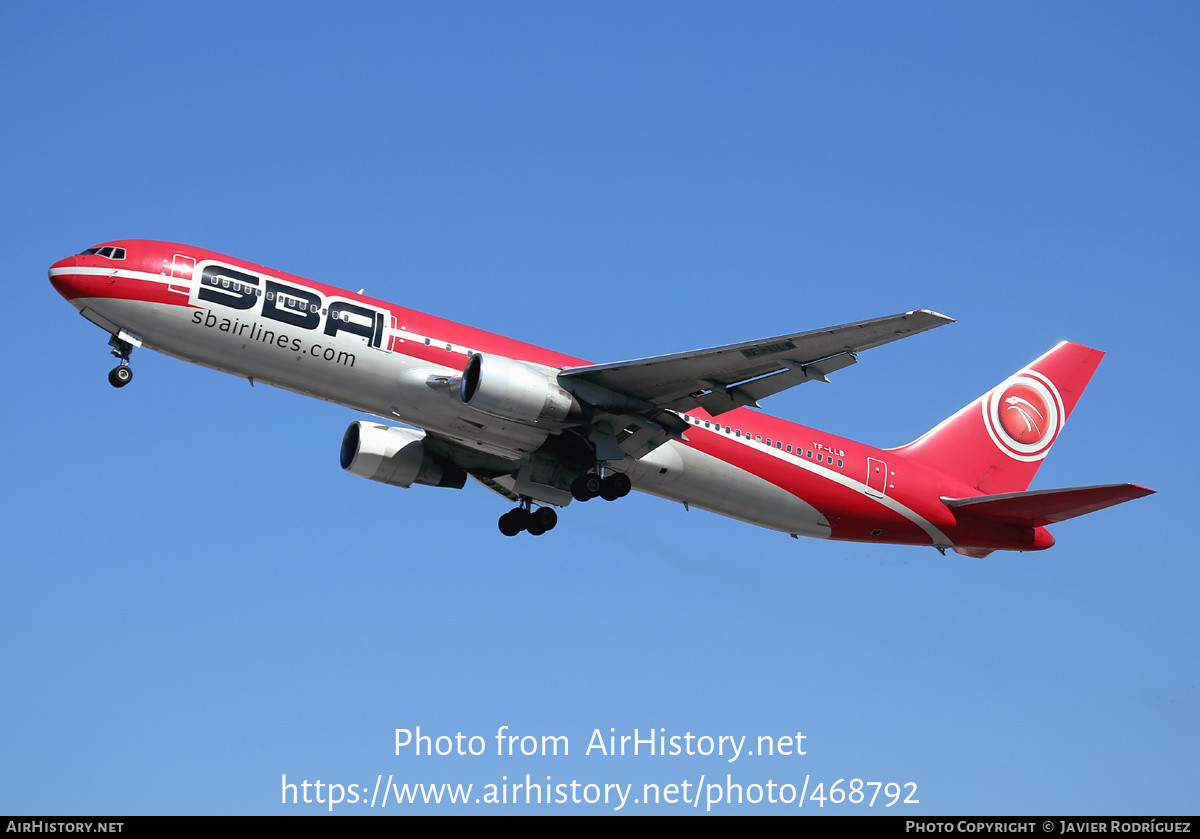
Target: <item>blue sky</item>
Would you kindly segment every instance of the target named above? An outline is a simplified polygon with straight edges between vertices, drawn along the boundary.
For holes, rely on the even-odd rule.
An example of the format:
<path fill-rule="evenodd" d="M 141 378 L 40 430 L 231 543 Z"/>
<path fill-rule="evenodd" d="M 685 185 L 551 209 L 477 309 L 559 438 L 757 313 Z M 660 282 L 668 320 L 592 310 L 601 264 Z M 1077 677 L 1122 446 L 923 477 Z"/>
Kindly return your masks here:
<path fill-rule="evenodd" d="M 742 785 L 849 779 L 917 784 L 919 803 L 883 810 L 903 814 L 1195 814 L 1200 731 L 1193 372 L 1199 213 L 1200 14 L 1190 3 L 948 4 L 290 4 L 8 4 L 0 42 L 1 217 L 13 300 L 6 390 L 0 629 L 0 813 L 323 813 L 323 806 L 281 806 L 281 781 L 488 783 L 511 780 L 662 785 L 727 777 Z M 103 240 L 131 237 L 189 242 L 601 362 L 671 352 L 930 307 L 960 322 L 869 353 L 827 386 L 812 385 L 768 399 L 767 411 L 883 447 L 905 443 L 1064 338 L 1109 352 L 1033 488 L 1135 481 L 1159 494 L 1055 527 L 1052 551 L 974 560 L 924 549 L 799 540 L 645 496 L 569 507 L 553 534 L 505 540 L 494 521 L 508 506 L 483 488 L 394 490 L 341 472 L 336 451 L 353 412 L 140 351 L 131 387 L 111 389 L 104 334 L 78 316 L 44 279 L 51 262 Z M 592 731 L 806 737 L 804 757 L 585 756 Z M 493 747 L 482 757 L 394 755 L 395 728 L 481 736 Z M 502 725 L 515 734 L 568 736 L 569 757 L 496 757 L 493 736 Z M 607 813 L 612 807 L 572 803 L 534 812 Z M 794 812 L 760 803 L 713 812 Z M 403 812 L 345 804 L 334 812 Z"/>

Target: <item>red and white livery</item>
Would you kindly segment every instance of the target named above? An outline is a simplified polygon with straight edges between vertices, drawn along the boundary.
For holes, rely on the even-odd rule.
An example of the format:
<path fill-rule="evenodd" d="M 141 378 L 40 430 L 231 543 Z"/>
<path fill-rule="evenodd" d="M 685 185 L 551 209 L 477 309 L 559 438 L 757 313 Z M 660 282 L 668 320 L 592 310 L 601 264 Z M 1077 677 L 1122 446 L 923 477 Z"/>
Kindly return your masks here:
<path fill-rule="evenodd" d="M 106 243 L 54 263 L 48 272 L 53 286 L 89 320 L 106 331 L 119 364 L 108 377 L 119 388 L 131 381 L 130 353 L 140 347 L 352 408 L 383 420 L 352 423 L 341 442 L 341 465 L 356 475 L 402 487 L 418 484 L 462 488 L 468 475 L 516 504 L 498 523 L 504 534 L 543 534 L 557 524 L 557 508 L 599 497 L 615 501 L 633 488 L 784 533 L 850 541 L 931 546 L 979 558 L 995 550 L 1041 550 L 1055 543 L 1045 526 L 1153 492 L 1131 484 L 1028 491 L 1029 485 L 1104 355 L 1099 351 L 1065 341 L 908 445 L 885 451 L 755 411 L 763 397 L 828 375 L 856 362 L 864 350 L 952 322 L 948 317 L 927 310 L 700 350 L 613 363 L 596 364 L 199 248 L 157 241 L 127 240 Z"/>

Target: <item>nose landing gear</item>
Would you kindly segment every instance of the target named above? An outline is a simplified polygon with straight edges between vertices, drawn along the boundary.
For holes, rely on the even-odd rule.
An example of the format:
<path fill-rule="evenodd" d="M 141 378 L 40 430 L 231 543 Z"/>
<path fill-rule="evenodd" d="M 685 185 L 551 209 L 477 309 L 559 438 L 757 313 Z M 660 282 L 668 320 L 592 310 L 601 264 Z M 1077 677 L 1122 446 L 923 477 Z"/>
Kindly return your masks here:
<path fill-rule="evenodd" d="M 129 364 L 129 360 L 133 345 L 113 334 L 108 343 L 112 347 L 111 354 L 120 360 L 120 364 L 109 372 L 108 379 L 112 386 L 118 388 L 124 387 L 132 380 L 133 374 Z"/>

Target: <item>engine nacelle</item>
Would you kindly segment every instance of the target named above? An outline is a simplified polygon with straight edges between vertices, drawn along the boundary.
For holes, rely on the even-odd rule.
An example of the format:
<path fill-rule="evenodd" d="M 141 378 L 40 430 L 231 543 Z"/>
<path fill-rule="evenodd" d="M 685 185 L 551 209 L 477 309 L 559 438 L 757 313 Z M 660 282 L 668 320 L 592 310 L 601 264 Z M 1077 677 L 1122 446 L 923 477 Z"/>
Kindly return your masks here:
<path fill-rule="evenodd" d="M 476 354 L 469 359 L 461 377 L 460 396 L 462 402 L 472 408 L 493 416 L 522 423 L 583 421 L 586 408 L 571 394 L 559 386 L 556 381 L 545 373 L 527 364 L 501 356 Z"/>
<path fill-rule="evenodd" d="M 423 432 L 365 422 L 355 422 L 348 427 L 342 442 L 340 460 L 343 469 L 355 475 L 395 486 L 409 488 L 413 483 L 440 487 L 463 488 L 467 473 L 459 467 L 429 453 L 425 448 Z"/>

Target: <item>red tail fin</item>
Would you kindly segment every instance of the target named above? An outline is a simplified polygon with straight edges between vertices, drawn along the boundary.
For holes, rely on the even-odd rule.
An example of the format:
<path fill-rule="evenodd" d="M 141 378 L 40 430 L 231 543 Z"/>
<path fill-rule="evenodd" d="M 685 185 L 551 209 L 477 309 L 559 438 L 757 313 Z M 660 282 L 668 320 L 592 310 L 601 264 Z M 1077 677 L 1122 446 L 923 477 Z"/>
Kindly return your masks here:
<path fill-rule="evenodd" d="M 907 446 L 898 451 L 986 494 L 1021 492 L 1027 489 L 1105 353 L 1072 342 L 1063 342 Z"/>

